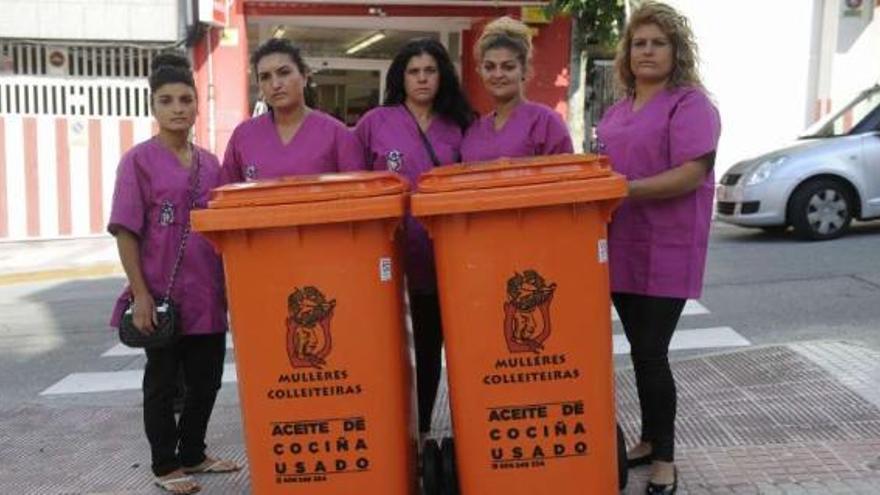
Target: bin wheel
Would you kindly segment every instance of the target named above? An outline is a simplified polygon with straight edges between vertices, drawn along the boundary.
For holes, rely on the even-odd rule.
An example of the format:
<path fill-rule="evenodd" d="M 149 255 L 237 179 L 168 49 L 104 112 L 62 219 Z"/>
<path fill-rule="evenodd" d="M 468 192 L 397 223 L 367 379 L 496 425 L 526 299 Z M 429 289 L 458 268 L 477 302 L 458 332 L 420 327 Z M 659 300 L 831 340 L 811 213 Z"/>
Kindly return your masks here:
<path fill-rule="evenodd" d="M 617 438 L 617 455 L 618 473 L 619 487 L 621 491 L 626 488 L 628 481 L 628 469 L 625 438 L 623 432 L 619 424 L 616 425 Z"/>
<path fill-rule="evenodd" d="M 441 495 L 441 452 L 436 440 L 429 439 L 425 441 L 421 455 L 421 476 L 424 495 Z"/>
<path fill-rule="evenodd" d="M 454 441 L 452 437 L 447 437 L 442 440 L 440 449 L 441 457 L 443 495 L 458 495 L 460 494 L 455 457 Z"/>

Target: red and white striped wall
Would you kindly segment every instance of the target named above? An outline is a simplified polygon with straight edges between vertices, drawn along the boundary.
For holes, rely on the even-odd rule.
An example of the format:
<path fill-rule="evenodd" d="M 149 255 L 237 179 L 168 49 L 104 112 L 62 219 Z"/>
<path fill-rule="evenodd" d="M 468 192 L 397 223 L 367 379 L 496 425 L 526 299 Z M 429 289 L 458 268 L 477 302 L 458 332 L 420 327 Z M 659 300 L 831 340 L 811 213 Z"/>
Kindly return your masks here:
<path fill-rule="evenodd" d="M 153 120 L 148 117 L 127 118 L 0 114 L 0 240 L 46 239 L 64 237 L 82 237 L 104 233 L 112 198 L 116 168 L 122 153 L 153 134 Z"/>

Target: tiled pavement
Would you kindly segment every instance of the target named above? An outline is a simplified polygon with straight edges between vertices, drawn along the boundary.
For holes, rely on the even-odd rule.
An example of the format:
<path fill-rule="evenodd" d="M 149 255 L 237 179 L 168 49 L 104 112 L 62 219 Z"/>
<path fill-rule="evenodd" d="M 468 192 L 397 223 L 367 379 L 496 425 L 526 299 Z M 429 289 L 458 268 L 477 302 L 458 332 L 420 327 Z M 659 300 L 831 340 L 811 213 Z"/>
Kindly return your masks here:
<path fill-rule="evenodd" d="M 756 349 L 679 362 L 675 368 L 679 382 L 679 449 L 677 455 L 683 493 L 704 494 L 814 494 L 846 493 L 880 494 L 880 467 L 876 463 L 880 454 L 880 410 L 876 395 L 880 388 L 880 355 L 867 349 L 835 342 L 819 342 Z M 634 439 L 637 431 L 636 400 L 629 373 L 618 374 L 621 420 L 630 437 Z M 641 493 L 646 473 L 642 473 L 627 493 Z M 867 390 L 868 382 L 874 382 L 867 397 L 856 390 Z"/>
<path fill-rule="evenodd" d="M 822 342 L 760 347 L 695 358 L 682 359 L 674 363 L 680 394 L 677 456 L 682 494 L 880 494 L 880 353 L 850 343 Z M 90 408 L 56 408 L 50 398 L 9 409 L 0 409 L 0 494 L 155 494 L 145 463 L 147 447 L 140 427 L 140 409 L 133 406 Z M 234 386 L 228 386 L 212 420 L 209 441 L 215 454 L 245 461 Z M 631 373 L 625 369 L 617 372 L 620 420 L 629 438 L 636 438 L 637 412 Z M 249 491 L 246 471 L 235 475 L 203 477 L 204 494 L 243 494 Z M 449 419 L 444 386 L 434 419 L 437 435 L 448 433 Z M 643 493 L 647 473 L 645 468 L 633 471 L 627 494 Z"/>

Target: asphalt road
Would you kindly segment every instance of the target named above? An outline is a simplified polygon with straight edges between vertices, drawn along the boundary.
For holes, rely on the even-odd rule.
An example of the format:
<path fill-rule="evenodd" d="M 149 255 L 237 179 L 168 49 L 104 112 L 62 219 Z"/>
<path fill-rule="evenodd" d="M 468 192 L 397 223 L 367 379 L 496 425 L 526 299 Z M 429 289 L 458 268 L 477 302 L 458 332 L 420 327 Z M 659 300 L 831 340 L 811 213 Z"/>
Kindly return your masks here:
<path fill-rule="evenodd" d="M 777 235 L 721 224 L 714 227 L 711 241 L 704 295 L 701 301 L 712 311 L 711 318 L 716 318 L 719 324 L 730 325 L 754 344 L 784 343 L 802 340 L 829 339 L 859 341 L 875 349 L 880 349 L 880 221 L 855 225 L 850 235 L 833 241 L 817 242 L 798 241 L 791 234 Z"/>
<path fill-rule="evenodd" d="M 758 231 L 723 225 L 715 225 L 711 242 L 705 291 L 699 302 L 706 309 L 705 313 L 683 317 L 679 329 L 731 328 L 754 346 L 805 340 L 827 339 L 856 341 L 880 350 L 880 222 L 855 225 L 852 234 L 840 239 L 826 242 L 802 242 L 789 235 L 774 236 Z M 21 402 L 37 402 L 57 405 L 138 404 L 140 394 L 132 391 L 41 397 L 42 391 L 73 373 L 136 370 L 143 368 L 143 356 L 101 356 L 118 342 L 106 325 L 111 306 L 123 282 L 121 276 L 0 286 L 0 396 L 5 407 Z M 709 343 L 704 347 L 673 354 L 672 358 L 719 351 Z M 234 401 L 234 387 L 224 387 L 223 400 Z M 617 360 L 620 365 L 629 364 L 622 354 Z"/>

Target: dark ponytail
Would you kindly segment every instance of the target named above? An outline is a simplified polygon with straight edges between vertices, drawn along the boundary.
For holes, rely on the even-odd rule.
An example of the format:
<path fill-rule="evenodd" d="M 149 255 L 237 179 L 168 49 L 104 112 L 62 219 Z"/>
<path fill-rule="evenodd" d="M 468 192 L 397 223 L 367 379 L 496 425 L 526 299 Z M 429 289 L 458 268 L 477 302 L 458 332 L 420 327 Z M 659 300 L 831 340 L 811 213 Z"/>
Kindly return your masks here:
<path fill-rule="evenodd" d="M 261 59 L 272 54 L 283 54 L 288 56 L 301 74 L 304 80 L 304 104 L 309 107 L 314 107 L 317 101 L 317 97 L 312 76 L 300 49 L 291 41 L 285 38 L 270 38 L 257 47 L 250 57 L 253 73 L 259 85 L 259 78 L 257 66 Z"/>
<path fill-rule="evenodd" d="M 152 60 L 151 67 L 151 72 L 148 79 L 151 92 L 154 92 L 166 84 L 177 83 L 185 84 L 195 90 L 196 88 L 189 61 L 185 56 L 178 52 L 166 52 L 158 55 Z"/>

